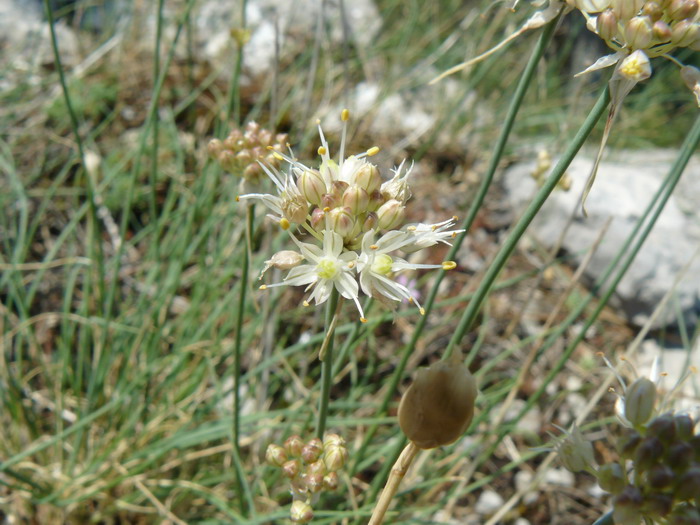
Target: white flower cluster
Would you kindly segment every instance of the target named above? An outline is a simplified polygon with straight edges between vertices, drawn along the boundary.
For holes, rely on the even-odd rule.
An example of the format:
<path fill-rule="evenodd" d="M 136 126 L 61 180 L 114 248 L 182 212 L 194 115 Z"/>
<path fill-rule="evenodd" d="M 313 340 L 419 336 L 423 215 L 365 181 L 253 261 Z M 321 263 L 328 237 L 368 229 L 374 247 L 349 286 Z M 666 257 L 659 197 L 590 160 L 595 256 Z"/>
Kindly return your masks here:
<path fill-rule="evenodd" d="M 364 314 L 359 301 L 360 291 L 388 305 L 405 300 L 414 303 L 424 313 L 410 289 L 393 278 L 399 271 L 426 268 L 452 269 L 457 265 L 449 260 L 439 265 L 413 264 L 398 256 L 397 252 L 410 253 L 441 243 L 449 244 L 449 240 L 464 230 L 451 230 L 458 218 L 454 217 L 436 224 L 404 224 L 406 203 L 412 195 L 407 181 L 412 169 L 403 163 L 394 170 L 394 176 L 383 183 L 378 168 L 366 159 L 380 151 L 375 146 L 364 153 L 344 158 L 349 111 L 342 110 L 343 129 L 338 163 L 330 158 L 328 144 L 319 124 L 321 165 L 318 169 L 308 167 L 290 155 L 273 152 L 289 164 L 285 173 L 270 165 L 260 164 L 277 188 L 277 195 L 257 193 L 242 195 L 239 199 L 259 200 L 273 213 L 269 215 L 288 232 L 299 251 L 284 250 L 275 254 L 267 263 L 263 273 L 271 266 L 290 271 L 282 283 L 261 286 L 261 290 L 280 285 L 305 286 L 312 292 L 304 304 L 311 300 L 317 304 L 325 303 L 334 288 L 345 298 L 354 301 L 364 322 Z M 305 230 L 315 242 L 303 242 L 293 230 Z"/>

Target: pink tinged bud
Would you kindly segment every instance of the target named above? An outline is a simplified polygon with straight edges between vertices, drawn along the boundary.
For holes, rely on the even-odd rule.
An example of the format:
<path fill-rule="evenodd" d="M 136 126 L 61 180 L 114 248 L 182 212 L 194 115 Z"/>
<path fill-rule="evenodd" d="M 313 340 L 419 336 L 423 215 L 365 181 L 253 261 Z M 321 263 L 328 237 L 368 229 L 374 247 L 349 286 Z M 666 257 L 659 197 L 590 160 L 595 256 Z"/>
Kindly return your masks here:
<path fill-rule="evenodd" d="M 375 190 L 374 192 L 370 193 L 370 200 L 368 208 L 369 211 L 376 211 L 386 200 L 382 194 L 379 190 Z"/>
<path fill-rule="evenodd" d="M 301 456 L 305 463 L 310 464 L 316 462 L 319 458 L 323 450 L 323 446 L 321 440 L 317 438 L 314 438 L 307 443 L 302 449 Z"/>
<path fill-rule="evenodd" d="M 391 199 L 386 202 L 377 210 L 378 224 L 379 228 L 389 230 L 399 226 L 403 221 L 405 217 L 405 207 L 399 201 Z"/>
<path fill-rule="evenodd" d="M 308 210 L 308 203 L 300 196 L 292 198 L 287 198 L 283 199 L 281 207 L 285 218 L 289 220 L 290 222 L 300 224 L 306 221 Z"/>
<path fill-rule="evenodd" d="M 674 479 L 674 473 L 668 466 L 661 464 L 657 464 L 652 466 L 647 474 L 647 479 L 650 487 L 656 489 L 663 489 L 671 485 Z"/>
<path fill-rule="evenodd" d="M 646 435 L 649 436 L 654 436 L 660 439 L 663 444 L 667 446 L 671 444 L 676 439 L 676 429 L 673 415 L 669 413 L 654 418 L 648 425 Z"/>
<path fill-rule="evenodd" d="M 295 267 L 301 263 L 304 257 L 299 253 L 289 250 L 284 250 L 274 254 L 272 258 L 265 262 L 266 266 L 265 269 L 272 267 L 282 270 L 288 270 Z"/>
<path fill-rule="evenodd" d="M 348 451 L 343 445 L 331 445 L 326 447 L 323 460 L 328 471 L 333 472 L 340 470 L 346 464 L 348 456 Z"/>
<path fill-rule="evenodd" d="M 290 517 L 291 521 L 295 523 L 299 523 L 303 524 L 308 523 L 313 519 L 314 515 L 312 507 L 306 502 L 301 500 L 295 500 L 292 504 L 290 511 Z"/>
<path fill-rule="evenodd" d="M 604 40 L 609 41 L 617 35 L 618 28 L 617 23 L 617 19 L 614 13 L 611 9 L 607 9 L 598 16 L 596 22 L 596 30 L 599 36 Z"/>
<path fill-rule="evenodd" d="M 336 490 L 339 485 L 339 481 L 338 476 L 336 472 L 331 472 L 323 477 L 323 487 L 328 490 Z"/>
<path fill-rule="evenodd" d="M 219 139 L 213 139 L 207 144 L 207 149 L 209 157 L 216 160 L 218 156 L 224 148 L 223 142 Z"/>
<path fill-rule="evenodd" d="M 231 150 L 236 151 L 243 147 L 244 145 L 242 141 L 242 136 L 238 130 L 234 130 L 226 138 L 223 143 L 225 148 Z"/>
<path fill-rule="evenodd" d="M 464 433 L 472 420 L 477 392 L 475 379 L 464 364 L 454 362 L 439 361 L 427 368 L 419 370 L 414 381 L 402 397 L 398 412 L 399 425 L 406 436 L 419 448 L 428 449 L 453 443 Z"/>
<path fill-rule="evenodd" d="M 666 22 L 659 20 L 654 23 L 652 27 L 652 31 L 653 39 L 660 43 L 667 42 L 671 39 L 672 33 L 670 26 Z"/>
<path fill-rule="evenodd" d="M 635 451 L 634 460 L 635 469 L 641 472 L 648 470 L 651 466 L 655 464 L 664 452 L 663 444 L 655 437 L 648 437 L 643 439 Z"/>
<path fill-rule="evenodd" d="M 694 454 L 693 448 L 690 444 L 683 442 L 677 442 L 670 446 L 667 452 L 666 458 L 666 462 L 673 470 L 683 470 L 694 460 Z"/>
<path fill-rule="evenodd" d="M 627 20 L 637 15 L 643 7 L 645 0 L 612 0 L 612 7 L 619 20 Z"/>
<path fill-rule="evenodd" d="M 364 189 L 357 185 L 349 187 L 343 194 L 342 201 L 343 206 L 348 207 L 354 215 L 358 215 L 366 211 L 369 204 L 369 194 Z"/>
<path fill-rule="evenodd" d="M 329 210 L 337 207 L 341 205 L 341 198 L 331 193 L 328 193 L 323 195 L 321 202 L 321 206 L 324 210 L 328 209 Z"/>
<path fill-rule="evenodd" d="M 616 495 L 622 491 L 626 484 L 626 477 L 619 463 L 609 463 L 602 466 L 596 473 L 599 485 L 603 490 Z"/>
<path fill-rule="evenodd" d="M 654 409 L 657 393 L 655 384 L 649 378 L 639 378 L 628 388 L 625 394 L 624 404 L 625 408 L 625 418 L 636 427 L 643 425 L 650 419 Z"/>
<path fill-rule="evenodd" d="M 265 457 L 269 465 L 280 467 L 287 462 L 287 455 L 283 447 L 273 444 L 267 446 Z"/>
<path fill-rule="evenodd" d="M 296 477 L 299 473 L 301 469 L 301 465 L 299 460 L 289 460 L 282 465 L 282 471 L 285 476 L 291 479 Z"/>
<path fill-rule="evenodd" d="M 324 219 L 325 221 L 325 212 L 319 208 L 315 208 L 312 213 L 310 222 L 312 227 L 318 231 L 319 227 L 320 225 L 322 230 L 325 225 Z"/>
<path fill-rule="evenodd" d="M 355 180 L 356 184 L 365 190 L 369 194 L 379 189 L 381 185 L 381 177 L 377 168 L 377 167 L 370 163 L 365 163 L 355 172 Z"/>
<path fill-rule="evenodd" d="M 663 15 L 663 10 L 661 6 L 657 2 L 653 1 L 647 1 L 644 5 L 642 10 L 642 14 L 650 17 L 650 19 L 654 22 L 658 21 Z"/>
<path fill-rule="evenodd" d="M 349 186 L 349 184 L 343 181 L 334 181 L 331 186 L 331 190 L 330 192 L 338 201 L 342 200 L 342 196 Z"/>
<path fill-rule="evenodd" d="M 368 212 L 363 222 L 362 229 L 363 233 L 373 229 L 377 227 L 378 219 L 377 214 L 373 212 Z"/>
<path fill-rule="evenodd" d="M 340 435 L 333 433 L 329 433 L 324 436 L 323 443 L 324 448 L 331 446 L 345 446 L 345 441 Z"/>
<path fill-rule="evenodd" d="M 319 474 L 324 475 L 326 472 L 326 467 L 324 461 L 321 459 L 319 459 L 307 465 L 306 470 L 306 474 Z"/>
<path fill-rule="evenodd" d="M 687 20 L 682 20 L 674 24 L 672 28 L 671 43 L 679 47 L 686 47 L 697 40 L 700 34 L 700 26 L 696 23 L 691 22 Z"/>
<path fill-rule="evenodd" d="M 652 36 L 652 27 L 650 18 L 645 16 L 636 16 L 628 21 L 625 27 L 624 33 L 626 42 L 634 49 L 644 49 L 648 47 L 651 42 Z"/>
<path fill-rule="evenodd" d="M 299 177 L 297 185 L 304 196 L 311 204 L 320 205 L 324 194 L 326 193 L 326 186 L 319 172 L 315 171 L 305 170 Z"/>
<path fill-rule="evenodd" d="M 331 210 L 328 214 L 329 219 L 328 224 L 331 229 L 343 237 L 349 235 L 352 231 L 355 225 L 355 220 L 349 207 L 339 207 Z"/>
<path fill-rule="evenodd" d="M 217 159 L 222 169 L 230 173 L 233 173 L 237 171 L 237 163 L 236 158 L 234 153 L 229 150 L 224 149 L 220 152 Z"/>
<path fill-rule="evenodd" d="M 698 4 L 697 0 L 671 0 L 667 13 L 672 20 L 689 20 L 693 18 L 698 11 Z"/>
<path fill-rule="evenodd" d="M 303 441 L 300 436 L 296 435 L 291 435 L 284 443 L 284 447 L 288 455 L 292 457 L 298 457 L 301 455 L 302 449 L 304 445 Z"/>

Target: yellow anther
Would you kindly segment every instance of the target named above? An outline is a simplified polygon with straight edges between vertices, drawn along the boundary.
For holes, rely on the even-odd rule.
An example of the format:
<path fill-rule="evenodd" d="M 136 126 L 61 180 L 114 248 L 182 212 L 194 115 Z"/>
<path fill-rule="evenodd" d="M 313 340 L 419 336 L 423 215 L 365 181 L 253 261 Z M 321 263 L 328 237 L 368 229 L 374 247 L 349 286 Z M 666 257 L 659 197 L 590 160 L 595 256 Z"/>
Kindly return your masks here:
<path fill-rule="evenodd" d="M 321 123 L 320 119 L 316 119 L 316 125 L 320 125 Z"/>
<path fill-rule="evenodd" d="M 325 212 L 330 212 L 331 208 L 327 206 L 328 207 L 324 207 L 323 210 Z"/>
<path fill-rule="evenodd" d="M 348 121 L 350 117 L 350 113 L 348 109 L 343 109 L 341 112 L 341 119 L 343 122 Z"/>
<path fill-rule="evenodd" d="M 442 264 L 442 269 L 445 270 L 451 270 L 455 268 L 456 268 L 457 265 L 455 261 L 444 261 Z"/>
<path fill-rule="evenodd" d="M 305 308 L 306 307 L 310 306 L 309 302 L 305 300 L 304 300 L 302 304 Z"/>
<path fill-rule="evenodd" d="M 459 217 L 455 215 L 451 218 L 455 221 L 458 221 L 459 219 Z"/>
<path fill-rule="evenodd" d="M 407 229 L 407 231 L 411 232 L 415 232 L 417 228 L 414 226 L 408 226 Z"/>
<path fill-rule="evenodd" d="M 281 228 L 284 230 L 288 230 L 289 229 L 291 225 L 288 219 L 284 218 L 282 218 L 279 223 Z"/>
<path fill-rule="evenodd" d="M 347 267 L 351 269 L 355 267 L 355 263 L 351 261 L 351 262 L 348 263 Z"/>
<path fill-rule="evenodd" d="M 363 317 L 360 318 L 361 323 L 367 323 L 367 319 Z"/>
<path fill-rule="evenodd" d="M 273 150 L 273 154 L 272 152 L 273 157 L 277 159 L 278 160 L 285 160 L 283 156 L 279 153 L 277 151 Z"/>
<path fill-rule="evenodd" d="M 425 310 L 422 306 L 420 309 L 420 311 L 419 309 L 421 315 L 424 316 L 425 314 Z"/>
<path fill-rule="evenodd" d="M 239 196 L 236 196 L 235 199 L 236 202 L 240 202 L 240 200 Z"/>
<path fill-rule="evenodd" d="M 317 151 L 319 155 L 325 155 L 327 151 L 325 147 L 321 146 L 320 146 Z"/>
<path fill-rule="evenodd" d="M 452 232 L 451 237 L 452 239 L 453 237 L 453 239 L 457 237 L 457 232 Z"/>
<path fill-rule="evenodd" d="M 438 226 L 434 225 L 431 227 L 432 231 L 436 231 L 437 227 Z"/>
<path fill-rule="evenodd" d="M 377 154 L 378 152 L 379 154 L 380 148 L 375 146 L 371 148 L 366 151 L 367 156 L 372 156 Z"/>
<path fill-rule="evenodd" d="M 411 304 L 414 304 L 414 300 L 413 297 L 409 297 L 408 301 L 410 305 Z"/>
<path fill-rule="evenodd" d="M 377 250 L 379 248 L 378 245 L 374 244 L 372 245 L 370 245 L 370 249 L 375 250 Z"/>
<path fill-rule="evenodd" d="M 260 290 L 265 290 L 267 289 L 267 285 L 264 284 L 260 286 L 259 289 Z"/>

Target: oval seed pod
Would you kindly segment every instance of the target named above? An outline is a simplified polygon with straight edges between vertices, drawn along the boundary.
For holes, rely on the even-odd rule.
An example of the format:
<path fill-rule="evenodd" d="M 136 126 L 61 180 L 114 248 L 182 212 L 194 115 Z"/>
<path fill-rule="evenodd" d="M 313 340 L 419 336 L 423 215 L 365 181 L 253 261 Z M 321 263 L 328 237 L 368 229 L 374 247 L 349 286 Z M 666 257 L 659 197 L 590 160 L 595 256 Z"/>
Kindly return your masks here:
<path fill-rule="evenodd" d="M 419 370 L 414 381 L 403 395 L 398 412 L 399 425 L 406 436 L 419 448 L 428 449 L 453 443 L 465 432 L 473 417 L 475 400 L 477 394 L 476 381 L 466 366 L 456 361 L 450 362 L 440 361 L 427 368 Z"/>

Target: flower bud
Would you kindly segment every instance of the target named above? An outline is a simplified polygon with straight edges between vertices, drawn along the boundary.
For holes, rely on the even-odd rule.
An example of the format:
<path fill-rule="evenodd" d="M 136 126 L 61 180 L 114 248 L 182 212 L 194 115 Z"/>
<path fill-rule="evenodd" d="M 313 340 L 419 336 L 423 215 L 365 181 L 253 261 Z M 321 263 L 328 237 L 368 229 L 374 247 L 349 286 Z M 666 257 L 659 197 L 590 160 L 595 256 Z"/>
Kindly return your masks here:
<path fill-rule="evenodd" d="M 455 362 L 439 361 L 427 368 L 419 370 L 414 381 L 403 395 L 398 411 L 399 424 L 405 435 L 419 448 L 427 449 L 449 444 L 457 440 L 464 432 L 472 420 L 477 392 L 475 380 L 465 365 Z"/>
<path fill-rule="evenodd" d="M 559 445 L 559 455 L 565 467 L 572 472 L 577 472 L 584 471 L 593 465 L 594 460 L 592 444 L 584 438 L 578 427 L 574 427 L 573 429 Z"/>
<path fill-rule="evenodd" d="M 227 149 L 223 149 L 225 150 L 220 151 L 217 157 L 217 160 L 223 170 L 232 173 L 236 172 L 238 166 L 235 155 L 233 152 Z"/>
<path fill-rule="evenodd" d="M 682 413 L 681 415 L 676 415 L 674 419 L 674 423 L 676 428 L 676 433 L 679 439 L 687 441 L 693 436 L 694 427 L 694 423 L 691 417 Z"/>
<path fill-rule="evenodd" d="M 634 461 L 635 469 L 641 472 L 646 471 L 660 459 L 664 451 L 663 446 L 657 437 L 645 437 L 635 451 Z"/>
<path fill-rule="evenodd" d="M 618 438 L 617 443 L 618 452 L 623 459 L 631 459 L 634 455 L 642 439 L 641 435 L 636 431 L 632 429 L 625 429 L 626 431 Z"/>
<path fill-rule="evenodd" d="M 302 449 L 304 445 L 303 441 L 301 437 L 297 435 L 291 435 L 284 443 L 284 447 L 288 455 L 292 457 L 298 457 L 301 455 Z"/>
<path fill-rule="evenodd" d="M 615 37 L 618 30 L 617 23 L 617 19 L 614 13 L 611 9 L 608 9 L 599 14 L 596 20 L 596 31 L 601 39 L 608 41 Z"/>
<path fill-rule="evenodd" d="M 323 458 L 326 468 L 329 472 L 334 472 L 342 469 L 346 462 L 347 461 L 348 453 L 347 449 L 341 445 L 330 445 L 325 448 Z"/>
<path fill-rule="evenodd" d="M 643 501 L 642 495 L 640 491 L 637 487 L 631 485 L 627 485 L 620 494 L 615 497 L 613 504 L 613 517 L 616 524 L 624 525 L 639 524 L 641 517 L 640 512 Z"/>
<path fill-rule="evenodd" d="M 700 525 L 700 513 L 697 508 L 696 508 L 691 505 L 684 504 L 686 505 L 678 505 L 668 517 L 666 523 L 669 525 Z"/>
<path fill-rule="evenodd" d="M 656 518 L 666 517 L 673 507 L 673 497 L 667 494 L 657 493 L 650 493 L 645 496 L 643 505 L 644 513 Z"/>
<path fill-rule="evenodd" d="M 365 232 L 369 231 L 377 227 L 378 222 L 378 218 L 376 213 L 372 212 L 368 212 L 365 217 L 362 227 L 362 231 Z"/>
<path fill-rule="evenodd" d="M 626 42 L 634 49 L 645 49 L 650 45 L 652 37 L 652 26 L 650 18 L 646 16 L 637 16 L 630 19 L 625 26 L 624 33 Z"/>
<path fill-rule="evenodd" d="M 251 163 L 246 166 L 243 170 L 243 177 L 248 181 L 254 182 L 258 180 L 262 177 L 263 171 L 260 165 L 256 163 Z"/>
<path fill-rule="evenodd" d="M 292 522 L 304 524 L 309 522 L 313 519 L 314 515 L 312 507 L 306 502 L 301 500 L 295 500 L 292 504 L 290 511 L 290 518 Z"/>
<path fill-rule="evenodd" d="M 231 131 L 229 135 L 224 139 L 223 144 L 226 149 L 238 151 L 244 146 L 243 137 L 242 133 L 237 129 Z"/>
<path fill-rule="evenodd" d="M 301 452 L 301 456 L 305 463 L 309 464 L 316 462 L 319 458 L 322 452 L 323 447 L 320 438 L 313 438 L 303 447 Z"/>
<path fill-rule="evenodd" d="M 650 486 L 655 489 L 662 489 L 668 487 L 672 482 L 674 478 L 674 473 L 668 466 L 661 464 L 653 465 L 647 474 L 647 478 Z"/>
<path fill-rule="evenodd" d="M 301 192 L 310 203 L 316 205 L 320 205 L 324 194 L 326 193 L 326 186 L 319 172 L 312 170 L 304 170 L 299 177 L 297 184 Z"/>
<path fill-rule="evenodd" d="M 381 177 L 376 166 L 366 161 L 355 173 L 355 183 L 362 188 L 369 194 L 379 189 L 381 185 Z"/>
<path fill-rule="evenodd" d="M 401 224 L 405 217 L 405 207 L 399 201 L 391 199 L 381 205 L 377 211 L 378 223 L 379 228 L 388 230 L 392 229 Z"/>
<path fill-rule="evenodd" d="M 651 65 L 648 56 L 641 50 L 636 50 L 621 61 L 619 63 L 617 71 L 623 78 L 637 82 L 645 80 L 651 76 Z"/>
<path fill-rule="evenodd" d="M 339 485 L 339 481 L 338 476 L 336 472 L 330 472 L 323 477 L 323 487 L 328 490 L 336 490 Z"/>
<path fill-rule="evenodd" d="M 668 16 L 673 20 L 683 20 L 685 19 L 690 21 L 698 11 L 698 4 L 697 0 L 672 0 L 667 11 Z"/>
<path fill-rule="evenodd" d="M 642 425 L 648 421 L 653 412 L 657 394 L 656 390 L 656 386 L 650 379 L 642 377 L 638 379 L 626 390 L 624 401 L 625 405 L 625 418 L 636 427 Z"/>
<path fill-rule="evenodd" d="M 328 226 L 330 228 L 341 236 L 344 237 L 351 233 L 355 224 L 354 218 L 349 207 L 339 207 L 331 210 L 328 214 Z"/>
<path fill-rule="evenodd" d="M 687 470 L 678 480 L 674 492 L 675 498 L 681 500 L 690 500 L 696 498 L 700 495 L 700 466 L 696 466 Z"/>
<path fill-rule="evenodd" d="M 673 415 L 669 413 L 653 418 L 653 420 L 647 425 L 647 436 L 657 436 L 663 444 L 667 446 L 672 443 L 676 436 L 676 429 Z"/>
<path fill-rule="evenodd" d="M 324 435 L 323 444 L 324 448 L 331 446 L 345 446 L 345 441 L 340 435 L 333 433 L 329 433 Z"/>
<path fill-rule="evenodd" d="M 299 473 L 301 469 L 301 465 L 299 460 L 289 460 L 282 465 L 282 471 L 285 476 L 291 479 L 296 477 Z"/>
<path fill-rule="evenodd" d="M 312 213 L 310 223 L 313 229 L 319 230 L 319 225 L 323 227 L 325 226 L 325 212 L 319 208 L 315 208 Z"/>
<path fill-rule="evenodd" d="M 645 1 L 646 0 L 612 0 L 612 7 L 618 19 L 627 20 L 637 15 L 641 9 Z"/>
<path fill-rule="evenodd" d="M 368 207 L 368 211 L 375 211 L 385 202 L 385 198 L 379 190 L 375 190 L 374 192 L 370 193 L 370 201 Z"/>
<path fill-rule="evenodd" d="M 287 455 L 284 449 L 278 445 L 275 444 L 271 444 L 267 447 L 265 456 L 266 460 L 270 465 L 280 467 L 288 461 Z"/>
<path fill-rule="evenodd" d="M 644 5 L 642 9 L 642 15 L 649 16 L 653 23 L 657 21 L 663 16 L 664 11 L 657 1 L 647 1 Z"/>
<path fill-rule="evenodd" d="M 355 215 L 362 213 L 366 210 L 369 204 L 369 194 L 364 189 L 357 185 L 352 185 L 343 193 L 342 200 L 343 206 L 350 208 L 351 212 Z"/>
<path fill-rule="evenodd" d="M 599 468 L 597 475 L 598 483 L 602 489 L 613 494 L 618 494 L 623 490 L 626 484 L 626 477 L 619 463 L 608 463 Z"/>
<path fill-rule="evenodd" d="M 686 20 L 681 20 L 672 26 L 671 43 L 679 47 L 686 47 L 695 41 L 698 37 L 700 33 L 700 26 L 696 23 Z"/>
<path fill-rule="evenodd" d="M 210 141 L 207 146 L 207 150 L 208 154 L 211 159 L 217 159 L 220 153 L 223 151 L 224 147 L 223 142 L 219 139 L 214 138 Z"/>
<path fill-rule="evenodd" d="M 291 197 L 287 197 L 282 200 L 281 206 L 284 217 L 290 221 L 290 222 L 300 224 L 305 222 L 308 211 L 308 204 L 301 195 Z"/>
<path fill-rule="evenodd" d="M 662 43 L 667 42 L 671 39 L 672 33 L 670 26 L 666 22 L 659 20 L 653 23 L 652 30 L 652 34 L 654 41 Z"/>
<path fill-rule="evenodd" d="M 683 442 L 678 442 L 671 445 L 668 450 L 666 456 L 666 463 L 673 469 L 678 472 L 685 470 L 690 464 L 694 458 L 694 452 L 692 447 L 690 444 Z"/>
<path fill-rule="evenodd" d="M 324 210 L 327 209 L 332 209 L 337 207 L 341 204 L 341 200 L 340 196 L 336 196 L 332 193 L 327 193 L 323 195 L 321 202 L 321 206 Z"/>
<path fill-rule="evenodd" d="M 314 494 L 319 492 L 323 487 L 323 479 L 324 475 L 320 473 L 306 473 L 302 475 L 302 480 L 308 491 Z"/>

